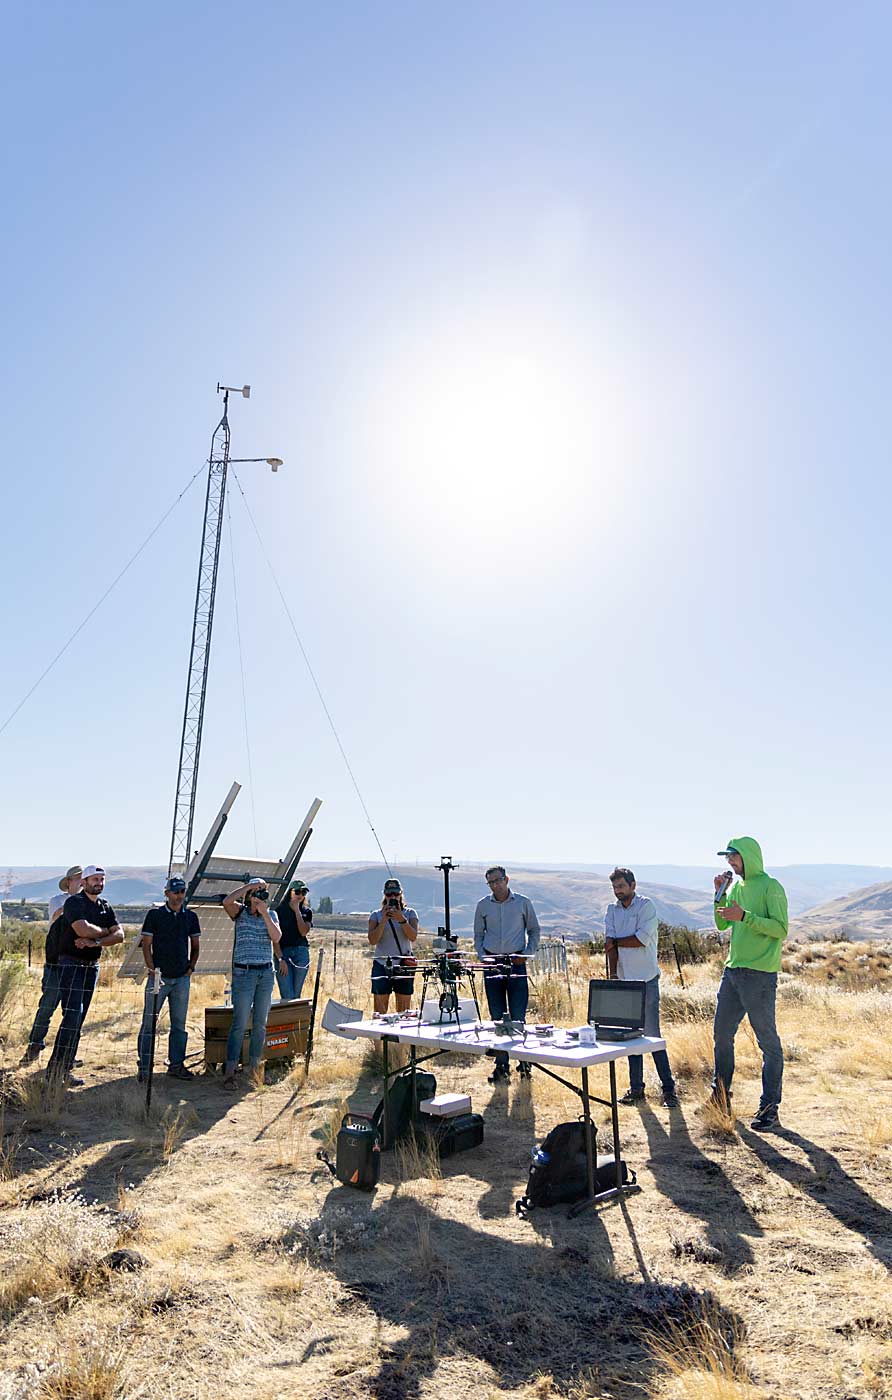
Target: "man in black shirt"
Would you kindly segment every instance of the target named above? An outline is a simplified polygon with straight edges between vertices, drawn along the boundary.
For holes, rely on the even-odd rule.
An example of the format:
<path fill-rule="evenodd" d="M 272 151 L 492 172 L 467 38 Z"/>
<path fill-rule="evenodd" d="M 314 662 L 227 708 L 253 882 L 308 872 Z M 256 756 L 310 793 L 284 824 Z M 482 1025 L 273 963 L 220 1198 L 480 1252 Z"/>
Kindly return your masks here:
<path fill-rule="evenodd" d="M 33 1063 L 44 1049 L 52 1016 L 61 1001 L 61 996 L 58 939 L 61 932 L 61 917 L 64 904 L 68 896 L 76 894 L 80 891 L 83 869 L 79 864 L 69 868 L 59 881 L 59 888 L 63 893 L 50 896 L 48 903 L 48 929 L 45 944 L 41 996 L 29 1036 L 27 1048 L 21 1062 L 23 1066 Z M 90 996 L 85 994 L 84 1017 L 89 1003 Z"/>
<path fill-rule="evenodd" d="M 195 1076 L 184 1064 L 187 1041 L 186 1022 L 190 991 L 190 979 L 199 958 L 200 925 L 196 913 L 184 907 L 186 882 L 179 876 L 171 876 L 165 887 L 165 904 L 149 909 L 143 923 L 141 943 L 148 974 L 145 992 L 143 1017 L 138 1039 L 139 1082 L 147 1078 L 152 1050 L 153 990 L 153 975 L 157 968 L 162 975 L 158 997 L 158 1010 L 167 1000 L 170 1016 L 170 1028 L 168 1044 L 168 1075 L 187 1081 Z"/>
<path fill-rule="evenodd" d="M 84 870 L 82 891 L 66 899 L 59 920 L 61 930 L 58 939 L 62 1020 L 47 1069 L 47 1079 L 58 1078 L 70 1086 L 81 1084 L 71 1074 L 84 1019 L 95 988 L 101 949 L 122 942 L 124 935 L 113 909 L 101 896 L 106 881 L 103 867 L 89 865 Z"/>

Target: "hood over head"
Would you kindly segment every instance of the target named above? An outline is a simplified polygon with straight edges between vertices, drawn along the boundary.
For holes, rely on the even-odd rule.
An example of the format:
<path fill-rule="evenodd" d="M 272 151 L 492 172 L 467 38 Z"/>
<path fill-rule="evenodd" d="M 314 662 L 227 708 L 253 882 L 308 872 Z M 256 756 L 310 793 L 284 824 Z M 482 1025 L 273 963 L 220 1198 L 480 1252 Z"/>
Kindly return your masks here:
<path fill-rule="evenodd" d="M 743 859 L 745 880 L 764 873 L 763 857 L 760 845 L 754 838 L 747 836 L 737 838 L 731 838 L 727 844 L 728 849 L 734 848 Z"/>

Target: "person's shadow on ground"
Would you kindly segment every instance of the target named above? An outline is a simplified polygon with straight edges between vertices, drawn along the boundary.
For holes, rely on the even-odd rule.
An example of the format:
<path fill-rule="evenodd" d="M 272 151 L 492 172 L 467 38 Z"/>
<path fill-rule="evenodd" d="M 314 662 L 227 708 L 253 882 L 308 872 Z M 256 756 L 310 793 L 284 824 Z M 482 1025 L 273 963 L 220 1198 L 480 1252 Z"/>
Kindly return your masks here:
<path fill-rule="evenodd" d="M 704 1154 L 691 1138 L 681 1109 L 668 1110 L 668 1129 L 645 1102 L 640 1109 L 650 1153 L 649 1167 L 658 1192 L 686 1215 L 699 1217 L 705 1225 L 707 1247 L 718 1255 L 714 1261 L 730 1273 L 753 1261 L 753 1250 L 746 1236 L 759 1237 L 763 1232 L 744 1199 L 717 1162 Z"/>
<path fill-rule="evenodd" d="M 892 1270 L 892 1212 L 873 1198 L 850 1176 L 832 1153 L 793 1130 L 781 1127 L 770 1135 L 763 1136 L 741 1128 L 741 1137 L 763 1164 L 835 1216 L 846 1228 L 861 1235 L 874 1257 L 887 1269 Z M 777 1139 L 800 1149 L 808 1159 L 808 1164 L 791 1159 L 776 1148 Z"/>
<path fill-rule="evenodd" d="M 492 1368 L 504 1389 L 515 1389 L 543 1375 L 551 1376 L 558 1391 L 597 1376 L 597 1391 L 631 1399 L 644 1393 L 654 1363 L 646 1338 L 671 1324 L 682 1330 L 705 1314 L 732 1350 L 740 1321 L 710 1296 L 685 1284 L 631 1283 L 612 1277 L 612 1261 L 606 1259 L 603 1271 L 592 1264 L 588 1248 L 595 1218 L 588 1215 L 572 1224 L 576 1247 L 554 1248 L 538 1240 L 518 1242 L 439 1215 L 418 1200 L 397 1196 L 379 1205 L 344 1187 L 333 1187 L 326 1199 L 318 1222 L 333 1235 L 344 1229 L 344 1220 L 357 1222 L 367 1243 L 355 1249 L 344 1244 L 316 1262 L 329 1269 L 347 1294 L 338 1307 L 359 1314 L 366 1311 L 406 1333 L 397 1342 L 379 1345 L 370 1370 L 352 1374 L 340 1390 L 329 1385 L 326 1393 L 334 1398 L 367 1390 L 378 1400 L 411 1400 L 427 1387 L 434 1372 L 451 1361 L 484 1363 Z M 298 1231 L 289 1231 L 279 1243 L 288 1251 L 306 1241 Z"/>
<path fill-rule="evenodd" d="M 218 1076 L 198 1075 L 189 1082 L 154 1074 L 150 1112 L 145 1111 L 146 1085 L 138 1083 L 135 1075 L 119 1077 L 86 1088 L 66 1091 L 57 1110 L 42 1111 L 38 1100 L 33 1111 L 22 1115 L 30 1164 L 43 1170 L 40 1188 L 28 1199 L 42 1199 L 59 1187 L 105 1205 L 116 1202 L 119 1183 L 138 1186 L 187 1142 L 209 1131 L 232 1107 L 235 1096 L 223 1092 Z M 107 1149 L 89 1162 L 79 1174 L 72 1177 L 67 1170 L 78 1145 L 93 1149 L 107 1143 Z"/>

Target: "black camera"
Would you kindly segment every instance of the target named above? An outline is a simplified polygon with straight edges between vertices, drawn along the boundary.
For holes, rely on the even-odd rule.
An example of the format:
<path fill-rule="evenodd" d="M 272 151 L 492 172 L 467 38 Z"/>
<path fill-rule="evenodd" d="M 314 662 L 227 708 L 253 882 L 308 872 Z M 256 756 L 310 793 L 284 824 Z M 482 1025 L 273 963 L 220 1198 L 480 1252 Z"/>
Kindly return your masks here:
<path fill-rule="evenodd" d="M 386 900 L 387 907 L 395 909 L 400 907 L 400 900 L 399 896 L 389 895 Z"/>
<path fill-rule="evenodd" d="M 269 892 L 265 889 L 261 889 L 259 890 L 253 890 L 249 892 L 251 897 L 263 901 L 268 901 L 269 897 Z"/>

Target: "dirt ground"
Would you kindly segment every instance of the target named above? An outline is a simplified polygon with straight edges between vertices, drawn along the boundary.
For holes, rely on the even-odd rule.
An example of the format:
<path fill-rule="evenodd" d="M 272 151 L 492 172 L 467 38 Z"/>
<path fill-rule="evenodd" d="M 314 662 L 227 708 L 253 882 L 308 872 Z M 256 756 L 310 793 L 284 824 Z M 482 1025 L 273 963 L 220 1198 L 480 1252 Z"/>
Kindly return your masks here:
<path fill-rule="evenodd" d="M 718 967 L 706 965 L 663 977 L 664 1031 L 680 1086 L 681 1109 L 664 1110 L 651 1074 L 647 1104 L 622 1111 L 623 1151 L 644 1189 L 621 1205 L 568 1221 L 564 1207 L 517 1218 L 513 1205 L 526 1183 L 530 1149 L 555 1123 L 577 1116 L 576 1098 L 543 1075 L 493 1088 L 486 1080 L 490 1062 L 449 1055 L 432 1063 L 440 1087 L 467 1092 L 486 1121 L 483 1147 L 440 1164 L 409 1148 L 382 1155 L 382 1184 L 369 1196 L 338 1185 L 316 1159 L 348 1107 L 369 1108 L 380 1095 L 380 1066 L 372 1048 L 320 1033 L 308 1081 L 301 1066 L 227 1096 L 216 1075 L 183 1083 L 158 1075 L 150 1118 L 134 1073 L 141 991 L 104 973 L 82 1039 L 84 1087 L 48 1096 L 37 1070 L 16 1070 L 37 996 L 38 978 L 0 963 L 3 1147 L 0 1156 L 0 1397 L 5 1400 L 217 1399 L 229 1390 L 261 1400 L 306 1395 L 323 1400 L 526 1400 L 657 1397 L 865 1400 L 892 1395 L 892 1022 L 892 991 L 875 956 L 865 978 L 853 948 L 791 950 L 780 988 L 779 1023 L 788 1058 L 781 1132 L 760 1136 L 746 1126 L 758 1100 L 758 1057 L 751 1035 L 739 1033 L 734 1125 L 704 1111 Z M 324 977 L 322 995 L 365 1007 L 369 966 L 355 947 L 340 955 L 336 984 Z M 592 963 L 574 954 L 572 1009 L 559 982 L 538 989 L 543 1013 L 578 1023 Z M 223 979 L 196 980 L 190 1012 L 190 1052 L 200 1052 L 204 1003 L 219 999 Z M 606 1071 L 593 1075 L 593 1092 L 607 1096 Z"/>

